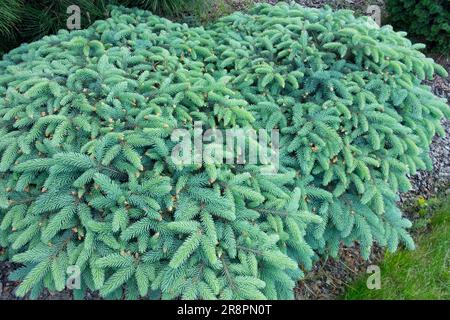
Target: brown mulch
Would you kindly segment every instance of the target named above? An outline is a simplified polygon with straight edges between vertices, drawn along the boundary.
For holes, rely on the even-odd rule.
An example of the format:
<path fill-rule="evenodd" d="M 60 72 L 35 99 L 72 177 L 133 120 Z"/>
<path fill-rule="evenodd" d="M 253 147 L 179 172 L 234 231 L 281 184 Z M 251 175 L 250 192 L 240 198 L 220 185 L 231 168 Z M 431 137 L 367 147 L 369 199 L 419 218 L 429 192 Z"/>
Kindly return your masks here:
<path fill-rule="evenodd" d="M 21 266 L 13 263 L 2 261 L 4 262 L 0 262 L 0 300 L 22 300 L 22 298 L 16 297 L 14 293 L 19 284 L 18 282 L 10 281 L 8 278 L 9 273 Z M 71 292 L 67 290 L 60 292 L 51 293 L 47 290 L 45 290 L 39 299 L 42 300 L 71 300 L 72 298 Z"/>

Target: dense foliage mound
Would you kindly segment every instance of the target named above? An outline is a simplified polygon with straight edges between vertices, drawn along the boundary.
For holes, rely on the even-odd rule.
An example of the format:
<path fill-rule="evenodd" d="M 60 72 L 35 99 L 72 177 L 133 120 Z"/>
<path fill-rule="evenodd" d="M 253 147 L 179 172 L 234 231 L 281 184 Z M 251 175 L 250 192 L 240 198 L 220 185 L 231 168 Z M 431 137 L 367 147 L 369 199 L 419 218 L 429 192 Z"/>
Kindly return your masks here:
<path fill-rule="evenodd" d="M 406 31 L 410 34 L 425 40 L 433 46 L 437 50 L 448 55 L 450 48 L 450 1 L 446 0 L 386 0 L 386 8 L 389 14 L 388 21 L 396 27 Z"/>
<path fill-rule="evenodd" d="M 208 4 L 207 0 L 57 0 L 2 0 L 0 3 L 0 54 L 17 46 L 22 42 L 30 42 L 46 35 L 55 33 L 62 28 L 67 28 L 67 20 L 72 21 L 74 12 L 72 8 L 75 4 L 80 10 L 80 20 L 82 29 L 89 26 L 93 21 L 108 17 L 108 5 L 118 5 L 141 8 L 166 17 L 176 17 L 187 14 L 193 14 L 200 10 L 205 10 Z"/>
<path fill-rule="evenodd" d="M 366 258 L 374 241 L 394 251 L 400 242 L 414 246 L 406 230 L 410 225 L 395 205 L 397 191 L 409 190 L 408 174 L 432 166 L 426 152 L 435 132 L 443 133 L 439 121 L 448 111 L 446 104 L 434 96 L 421 81 L 445 70 L 417 50 L 421 48 L 387 26 L 380 29 L 367 18 L 355 18 L 350 11 L 319 10 L 281 4 L 256 6 L 249 14 L 235 13 L 204 29 L 173 23 L 145 11 L 115 8 L 109 20 L 96 22 L 91 28 L 70 33 L 65 31 L 11 51 L 0 63 L 0 220 L 0 243 L 12 261 L 24 264 L 11 278 L 22 281 L 16 294 L 37 296 L 44 287 L 54 290 L 64 289 L 67 266 L 77 265 L 81 271 L 81 289 L 74 292 L 80 298 L 88 288 L 108 298 L 160 297 L 168 299 L 292 298 L 295 282 L 320 254 L 337 255 L 339 244 L 358 241 Z M 257 164 L 177 165 L 170 156 L 175 143 L 169 139 L 174 128 L 194 129 L 194 121 L 202 121 L 205 128 L 247 128 L 280 129 L 280 167 L 277 174 L 266 175 Z"/>

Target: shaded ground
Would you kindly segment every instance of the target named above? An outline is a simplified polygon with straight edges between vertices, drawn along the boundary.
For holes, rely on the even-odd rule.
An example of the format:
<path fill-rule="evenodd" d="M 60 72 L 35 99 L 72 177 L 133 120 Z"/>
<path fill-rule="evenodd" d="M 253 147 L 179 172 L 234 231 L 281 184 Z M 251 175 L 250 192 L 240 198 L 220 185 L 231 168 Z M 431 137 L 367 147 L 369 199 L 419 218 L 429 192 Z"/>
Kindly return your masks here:
<path fill-rule="evenodd" d="M 19 267 L 18 265 L 13 263 L 7 262 L 0 262 L 0 300 L 22 300 L 21 298 L 17 298 L 14 294 L 14 291 L 18 285 L 18 282 L 9 281 L 8 278 L 9 273 Z M 46 289 L 45 292 L 41 295 L 40 299 L 47 300 L 68 300 L 72 299 L 71 292 L 67 291 L 60 292 L 56 293 L 49 293 Z"/>
<path fill-rule="evenodd" d="M 330 259 L 318 261 L 305 279 L 299 282 L 296 290 L 296 298 L 301 300 L 330 299 L 335 299 L 344 293 L 346 285 L 360 277 L 366 272 L 368 265 L 380 263 L 384 255 L 383 249 L 375 245 L 368 261 L 365 261 L 360 257 L 357 245 L 353 247 L 342 247 L 339 259 L 335 260 Z M 450 194 L 449 184 L 450 182 L 450 122 L 447 118 L 443 123 L 446 133 L 446 137 L 434 137 L 433 142 L 430 147 L 430 156 L 433 162 L 433 171 L 419 171 L 417 175 L 409 178 L 413 187 L 408 193 L 401 194 L 399 204 L 406 210 L 405 213 L 411 221 L 419 218 L 416 208 L 412 205 L 412 210 L 408 211 L 407 207 L 411 208 L 409 204 L 415 200 L 418 196 L 427 199 L 440 192 Z M 450 107 L 450 76 L 446 78 L 437 77 L 430 83 L 434 93 L 439 96 L 446 98 Z M 450 74 L 450 58 L 439 57 L 435 57 L 435 60 L 445 67 Z M 412 235 L 415 239 L 420 235 Z"/>

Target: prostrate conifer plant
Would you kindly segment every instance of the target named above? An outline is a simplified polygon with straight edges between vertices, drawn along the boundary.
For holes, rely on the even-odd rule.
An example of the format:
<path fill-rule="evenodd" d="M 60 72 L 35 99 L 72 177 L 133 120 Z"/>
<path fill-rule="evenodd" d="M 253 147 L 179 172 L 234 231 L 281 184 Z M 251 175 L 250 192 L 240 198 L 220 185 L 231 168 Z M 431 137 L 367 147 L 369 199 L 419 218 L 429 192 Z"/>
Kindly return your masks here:
<path fill-rule="evenodd" d="M 359 242 L 363 256 L 368 257 L 373 241 L 394 251 L 401 242 L 411 249 L 414 245 L 406 230 L 410 225 L 396 206 L 397 193 L 410 189 L 407 176 L 432 165 L 427 154 L 432 136 L 443 133 L 439 119 L 450 114 L 445 103 L 433 95 L 421 81 L 446 71 L 419 51 L 424 46 L 412 43 L 387 25 L 381 28 L 367 18 L 355 18 L 351 12 L 282 5 L 258 5 L 249 14 L 235 13 L 206 28 L 191 28 L 136 9 L 114 8 L 110 20 L 98 21 L 86 30 L 59 33 L 10 51 L 0 63 L 0 243 L 11 260 L 24 265 L 11 276 L 21 282 L 16 295 L 37 297 L 43 289 L 64 290 L 67 266 L 78 266 L 81 271 L 81 289 L 74 291 L 75 297 L 82 298 L 87 290 L 98 290 L 104 298 L 223 299 L 292 299 L 294 284 L 320 255 L 337 255 L 340 243 Z M 280 129 L 280 163 L 277 175 L 262 174 L 258 164 L 176 165 L 170 155 L 175 143 L 169 138 L 174 128 L 194 129 L 194 121 L 202 121 L 205 128 Z"/>

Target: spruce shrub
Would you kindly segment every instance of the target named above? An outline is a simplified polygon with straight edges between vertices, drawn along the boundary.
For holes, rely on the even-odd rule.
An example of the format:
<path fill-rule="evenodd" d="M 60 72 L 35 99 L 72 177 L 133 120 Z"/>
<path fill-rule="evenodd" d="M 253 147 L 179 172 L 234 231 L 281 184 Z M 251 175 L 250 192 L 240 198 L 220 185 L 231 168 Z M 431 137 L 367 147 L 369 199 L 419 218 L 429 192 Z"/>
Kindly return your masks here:
<path fill-rule="evenodd" d="M 113 8 L 111 18 L 80 31 L 58 33 L 10 51 L 0 63 L 0 246 L 5 247 L 8 259 L 24 265 L 10 277 L 21 282 L 16 293 L 36 298 L 43 289 L 64 290 L 68 266 L 79 266 L 81 273 L 81 288 L 74 291 L 75 298 L 82 298 L 87 290 L 98 290 L 104 298 L 223 299 L 293 299 L 293 286 L 321 255 L 337 256 L 339 245 L 359 242 L 363 256 L 368 258 L 373 241 L 394 251 L 401 242 L 411 249 L 415 246 L 407 231 L 411 224 L 396 207 L 397 193 L 411 188 L 407 176 L 432 166 L 427 151 L 434 133 L 444 134 L 439 120 L 449 113 L 446 103 L 433 95 L 422 80 L 447 72 L 419 51 L 424 45 L 411 43 L 402 32 L 394 32 L 390 26 L 379 27 L 367 17 L 355 18 L 351 12 L 266 4 L 257 6 L 247 14 L 237 12 L 206 28 L 191 28 L 136 9 Z M 280 129 L 280 161 L 278 174 L 263 174 L 258 164 L 176 165 L 170 155 L 176 143 L 169 138 L 175 128 L 194 129 L 194 121 L 202 121 L 205 128 Z"/>
<path fill-rule="evenodd" d="M 450 2 L 447 0 L 386 0 L 386 7 L 388 14 L 388 22 L 396 27 L 406 31 L 414 36 L 427 42 L 434 49 L 448 55 L 450 48 Z"/>

